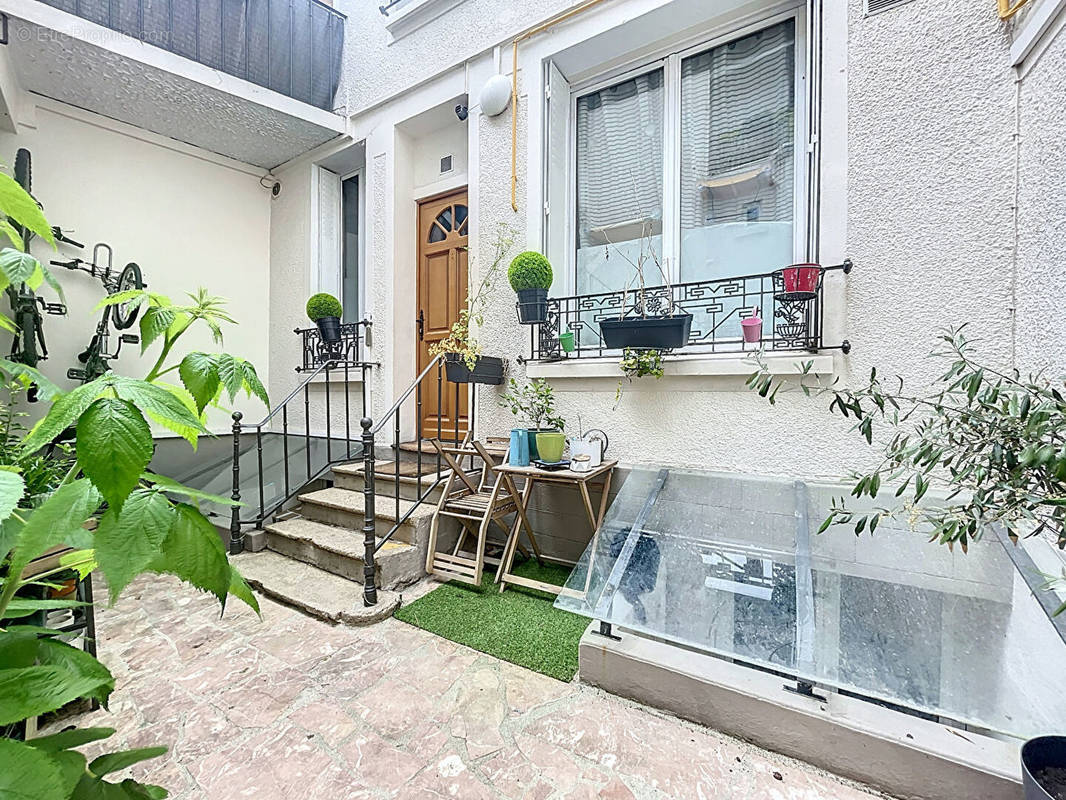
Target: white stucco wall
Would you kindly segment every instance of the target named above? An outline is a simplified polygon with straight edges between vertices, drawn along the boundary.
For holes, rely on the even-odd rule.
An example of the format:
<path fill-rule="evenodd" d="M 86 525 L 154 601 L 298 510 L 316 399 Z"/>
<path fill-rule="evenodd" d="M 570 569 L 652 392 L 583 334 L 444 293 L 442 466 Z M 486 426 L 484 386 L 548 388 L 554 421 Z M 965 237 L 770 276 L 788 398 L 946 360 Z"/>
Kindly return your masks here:
<path fill-rule="evenodd" d="M 228 311 L 241 324 L 225 328 L 225 350 L 253 361 L 264 382 L 269 382 L 270 358 L 265 330 L 270 293 L 269 271 L 270 193 L 260 185 L 258 169 L 40 97 L 27 118 L 33 125 L 20 127 L 17 134 L 0 134 L 1 160 L 11 164 L 18 147 L 29 147 L 33 161 L 33 189 L 50 222 L 61 227 L 74 239 L 89 245 L 84 252 L 62 245 L 57 255 L 38 239 L 32 250 L 39 259 L 92 258 L 92 245 L 103 240 L 114 248 L 114 263 L 119 269 L 131 260 L 139 263 L 151 290 L 169 296 L 177 304 L 200 286 L 229 301 Z M 91 311 L 105 294 L 101 284 L 86 274 L 54 269 L 66 293 L 69 315 L 45 317 L 44 329 L 50 353 L 41 369 L 61 386 L 74 386 L 65 376 L 93 334 L 100 313 Z M 138 346 L 124 345 L 121 358 L 113 364 L 118 372 L 143 376 L 154 362 L 157 344 L 142 359 Z M 217 351 L 206 328 L 185 334 L 182 350 Z M 229 415 L 211 411 L 211 429 L 229 431 Z M 237 405 L 252 416 L 263 412 L 260 402 L 243 398 Z"/>
<path fill-rule="evenodd" d="M 827 340 L 850 339 L 852 354 L 834 356 L 834 376 L 847 383 L 862 379 L 874 365 L 920 388 L 940 369 L 926 357 L 940 326 L 967 323 L 982 356 L 999 365 L 1023 364 L 1035 354 L 1061 369 L 1066 351 L 1057 330 L 1048 345 L 1022 347 L 1043 333 L 1066 294 L 1054 277 L 1061 268 L 1062 244 L 1050 233 L 1066 202 L 1060 160 L 1047 157 L 1062 147 L 1063 43 L 1056 42 L 1024 79 L 1018 97 L 1009 55 L 1012 32 L 986 0 L 962 0 L 948 5 L 921 0 L 866 18 L 861 0 L 824 1 L 821 260 L 828 264 L 850 256 L 857 266 L 851 276 L 827 278 Z M 466 91 L 470 98 L 469 177 L 472 213 L 472 280 L 491 255 L 493 235 L 501 224 L 519 231 L 513 251 L 541 246 L 541 59 L 635 20 L 647 39 L 621 37 L 636 51 L 662 40 L 671 9 L 689 41 L 700 34 L 690 21 L 708 8 L 681 0 L 616 0 L 522 44 L 519 134 L 519 214 L 510 210 L 510 112 L 492 119 L 481 116 L 475 100 L 486 77 L 496 71 L 491 47 L 503 43 L 502 72 L 510 72 L 510 37 L 551 15 L 558 7 L 464 0 L 440 18 L 393 41 L 376 9 L 345 1 L 340 6 L 364 37 L 347 51 L 345 81 L 353 137 L 367 139 L 369 309 L 375 317 L 378 413 L 409 383 L 413 342 L 408 293 L 415 267 L 411 229 L 419 161 L 437 154 L 405 133 L 413 120 Z M 562 412 L 573 428 L 603 427 L 612 436 L 612 455 L 629 462 L 653 462 L 811 477 L 844 475 L 875 456 L 844 420 L 827 413 L 826 402 L 789 393 L 773 408 L 747 391 L 740 375 L 644 380 L 629 384 L 615 409 L 615 378 L 553 378 Z M 525 376 L 517 357 L 528 354 L 528 330 L 516 324 L 511 291 L 502 280 L 492 301 L 481 338 L 487 353 L 507 357 L 510 376 Z M 498 389 L 480 388 L 478 406 L 481 434 L 501 434 L 514 420 L 498 407 Z M 603 64 L 617 63 L 626 53 L 604 47 Z M 1022 127 L 1021 151 L 1015 149 L 1016 111 Z M 1016 172 L 1020 209 L 1018 233 L 1014 218 Z"/>

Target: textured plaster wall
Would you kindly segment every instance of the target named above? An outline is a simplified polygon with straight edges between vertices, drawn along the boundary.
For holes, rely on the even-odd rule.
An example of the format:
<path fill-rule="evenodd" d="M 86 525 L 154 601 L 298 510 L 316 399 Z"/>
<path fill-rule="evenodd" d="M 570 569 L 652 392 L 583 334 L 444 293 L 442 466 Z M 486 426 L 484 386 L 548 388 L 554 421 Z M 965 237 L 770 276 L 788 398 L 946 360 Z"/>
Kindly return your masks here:
<path fill-rule="evenodd" d="M 1060 27 L 1044 51 L 1036 55 L 1024 66 L 1019 95 L 1020 146 L 1019 151 L 1019 215 L 1017 301 L 1018 315 L 1016 335 L 1018 367 L 1024 370 L 1050 368 L 1052 374 L 1066 374 L 1066 331 L 1060 323 L 1066 299 L 1066 239 L 1062 234 L 1066 221 L 1066 160 L 1062 157 L 1066 146 L 1066 30 Z"/>
<path fill-rule="evenodd" d="M 35 127 L 21 127 L 17 135 L 0 134 L 2 161 L 12 163 L 18 147 L 30 148 L 33 159 L 33 190 L 51 222 L 71 231 L 71 237 L 90 246 L 83 252 L 63 245 L 57 255 L 38 239 L 32 250 L 39 259 L 92 258 L 91 245 L 102 240 L 114 248 L 114 263 L 119 269 L 131 260 L 139 263 L 151 290 L 169 296 L 177 303 L 201 286 L 229 301 L 228 309 L 239 325 L 225 327 L 225 350 L 253 361 L 265 382 L 269 382 L 269 348 L 265 332 L 271 292 L 267 267 L 269 256 L 269 195 L 252 169 L 229 163 L 161 137 L 146 136 L 90 114 L 49 101 L 41 101 L 33 116 Z M 76 385 L 65 377 L 68 367 L 78 366 L 76 356 L 87 344 L 100 316 L 92 310 L 105 294 L 100 282 L 84 274 L 53 268 L 66 293 L 69 315 L 45 317 L 44 329 L 50 353 L 42 371 L 64 388 Z M 126 345 L 114 369 L 123 374 L 144 375 L 158 351 L 156 346 L 142 359 L 137 346 Z M 184 348 L 217 352 L 206 328 L 189 332 L 183 340 Z M 212 412 L 211 427 L 218 431 L 228 430 L 228 415 Z M 240 406 L 254 416 L 265 411 L 257 400 L 241 399 Z M 41 294 L 55 300 L 48 289 Z"/>

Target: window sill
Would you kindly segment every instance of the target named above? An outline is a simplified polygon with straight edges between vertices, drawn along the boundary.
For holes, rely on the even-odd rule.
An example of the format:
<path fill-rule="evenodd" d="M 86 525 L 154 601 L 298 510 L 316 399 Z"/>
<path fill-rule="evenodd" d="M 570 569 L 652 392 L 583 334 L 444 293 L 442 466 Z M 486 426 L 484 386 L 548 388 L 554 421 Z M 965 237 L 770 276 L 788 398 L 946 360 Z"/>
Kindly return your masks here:
<path fill-rule="evenodd" d="M 441 16 L 460 4 L 464 0 L 413 0 L 388 16 L 385 26 L 394 41 L 400 39 Z"/>
<path fill-rule="evenodd" d="M 664 377 L 748 377 L 758 368 L 748 357 L 737 354 L 716 354 L 712 355 L 674 355 L 664 357 Z M 621 377 L 618 358 L 574 358 L 551 362 L 530 362 L 525 366 L 528 378 L 563 379 L 608 379 L 616 381 Z M 804 363 L 810 360 L 813 364 L 809 374 L 816 375 L 831 375 L 834 371 L 833 355 L 823 354 L 790 353 L 765 356 L 770 374 L 783 376 L 792 375 L 798 376 Z"/>

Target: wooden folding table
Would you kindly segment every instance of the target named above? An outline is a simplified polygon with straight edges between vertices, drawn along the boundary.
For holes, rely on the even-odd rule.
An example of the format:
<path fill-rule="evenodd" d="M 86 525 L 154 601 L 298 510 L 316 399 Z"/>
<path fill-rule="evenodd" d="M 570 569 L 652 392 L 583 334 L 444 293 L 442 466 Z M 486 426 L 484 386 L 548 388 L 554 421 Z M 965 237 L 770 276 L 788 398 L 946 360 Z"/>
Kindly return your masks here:
<path fill-rule="evenodd" d="M 534 485 L 538 483 L 576 486 L 581 496 L 594 539 L 598 532 L 606 512 L 612 477 L 617 461 L 606 461 L 587 472 L 576 472 L 572 470 L 547 470 L 532 466 L 523 467 L 506 464 L 496 466 L 495 470 L 503 475 L 505 483 L 512 494 L 519 497 L 523 511 L 528 511 Z M 572 592 L 560 586 L 530 579 L 512 573 L 512 567 L 521 532 L 520 520 L 517 516 L 509 534 L 502 556 L 496 579 L 500 584 L 501 593 L 510 584 L 557 594 L 572 594 L 582 596 L 580 592 Z M 603 481 L 602 491 L 597 512 L 594 508 L 588 485 L 601 477 Z M 515 477 L 525 478 L 525 484 L 520 495 L 515 486 Z M 535 540 L 530 542 L 537 552 Z"/>

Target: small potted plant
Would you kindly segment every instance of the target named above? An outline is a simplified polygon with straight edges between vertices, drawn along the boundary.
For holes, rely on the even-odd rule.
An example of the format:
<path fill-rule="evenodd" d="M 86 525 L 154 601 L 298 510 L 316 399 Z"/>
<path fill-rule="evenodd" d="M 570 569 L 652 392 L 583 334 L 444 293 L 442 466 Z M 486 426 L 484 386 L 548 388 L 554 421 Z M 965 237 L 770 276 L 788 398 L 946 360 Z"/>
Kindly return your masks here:
<path fill-rule="evenodd" d="M 485 272 L 476 290 L 467 294 L 466 307 L 460 310 L 458 320 L 452 325 L 448 336 L 429 346 L 430 356 L 444 355 L 447 380 L 456 383 L 476 383 L 492 385 L 503 384 L 504 362 L 502 358 L 483 355 L 481 346 L 471 330 L 471 326 L 479 326 L 483 324 L 488 297 L 497 278 L 507 251 L 513 243 L 513 235 L 507 227 L 501 226 L 496 238 L 493 262 Z"/>
<path fill-rule="evenodd" d="M 341 316 L 343 312 L 343 306 L 337 298 L 327 293 L 318 293 L 309 298 L 306 305 L 306 312 L 309 319 L 316 324 L 323 342 L 328 343 L 335 343 L 341 341 Z"/>
<path fill-rule="evenodd" d="M 528 438 L 530 458 L 556 461 L 560 460 L 565 444 L 565 437 L 562 432 L 565 427 L 565 420 L 555 412 L 555 400 L 552 386 L 542 379 L 535 379 L 522 386 L 512 377 L 509 382 L 509 392 L 501 397 L 501 406 L 509 409 L 517 418 L 526 420 L 529 426 L 526 430 Z M 540 452 L 543 443 L 544 453 Z M 549 459 L 545 456 L 558 456 Z"/>
<path fill-rule="evenodd" d="M 620 362 L 620 367 L 624 375 L 624 379 L 619 379 L 617 388 L 614 408 L 618 407 L 623 391 L 624 385 L 623 381 L 643 377 L 653 377 L 660 380 L 664 375 L 663 357 L 661 351 L 653 349 L 635 350 L 627 347 Z"/>
<path fill-rule="evenodd" d="M 534 251 L 527 251 L 518 255 L 511 263 L 508 270 L 508 277 L 510 284 L 518 296 L 518 316 L 521 324 L 539 324 L 545 322 L 547 317 L 547 293 L 553 281 L 553 274 L 551 264 L 543 255 Z"/>
<path fill-rule="evenodd" d="M 599 324 L 605 347 L 609 349 L 639 348 L 643 349 L 668 350 L 683 347 L 689 340 L 693 315 L 675 308 L 671 284 L 655 251 L 651 236 L 651 220 L 646 220 L 640 242 L 640 249 L 635 261 L 618 248 L 613 249 L 634 268 L 634 273 L 624 291 L 624 299 L 618 318 L 602 319 Z M 647 288 L 645 280 L 644 270 L 650 260 L 655 265 L 663 282 L 662 286 Z M 630 290 L 635 300 L 630 306 L 628 302 Z"/>

